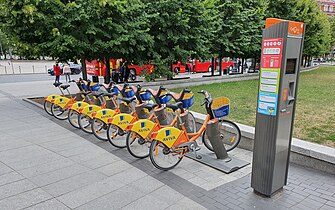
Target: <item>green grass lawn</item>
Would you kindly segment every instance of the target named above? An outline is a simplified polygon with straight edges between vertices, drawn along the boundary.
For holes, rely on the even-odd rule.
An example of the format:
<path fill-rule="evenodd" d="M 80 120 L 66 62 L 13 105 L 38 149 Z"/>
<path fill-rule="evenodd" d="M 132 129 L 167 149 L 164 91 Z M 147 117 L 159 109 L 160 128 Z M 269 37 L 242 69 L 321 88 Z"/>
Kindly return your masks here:
<path fill-rule="evenodd" d="M 323 66 L 316 70 L 307 72 L 302 72 L 300 75 L 294 130 L 294 137 L 330 146 L 335 148 L 335 67 L 327 67 Z M 189 88 L 195 93 L 195 102 L 191 110 L 202 113 L 206 113 L 205 108 L 200 106 L 203 100 L 203 96 L 195 92 L 202 90 L 206 90 L 210 92 L 213 98 L 223 96 L 228 97 L 231 101 L 230 115 L 226 118 L 236 122 L 252 126 L 255 126 L 256 107 L 257 103 L 258 80 L 247 80 L 249 81 L 231 82 L 191 87 Z M 174 89 L 175 92 L 179 92 L 182 89 Z"/>

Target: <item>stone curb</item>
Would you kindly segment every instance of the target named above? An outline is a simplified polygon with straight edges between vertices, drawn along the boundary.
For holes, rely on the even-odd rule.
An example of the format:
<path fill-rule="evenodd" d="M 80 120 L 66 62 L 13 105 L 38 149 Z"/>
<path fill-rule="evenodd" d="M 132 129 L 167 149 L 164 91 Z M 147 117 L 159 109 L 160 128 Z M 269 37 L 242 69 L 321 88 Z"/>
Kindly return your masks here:
<path fill-rule="evenodd" d="M 315 169 L 324 171 L 335 175 L 335 149 L 333 148 L 305 141 L 295 138 L 292 139 L 292 140 L 290 161 L 296 163 L 300 165 L 307 166 Z M 241 131 L 242 137 L 241 141 L 238 147 L 248 150 L 253 151 L 253 145 L 255 129 L 254 127 L 249 126 L 237 123 Z M 200 125 L 205 121 L 206 115 L 195 112 L 192 112 L 195 118 L 198 125 Z"/>

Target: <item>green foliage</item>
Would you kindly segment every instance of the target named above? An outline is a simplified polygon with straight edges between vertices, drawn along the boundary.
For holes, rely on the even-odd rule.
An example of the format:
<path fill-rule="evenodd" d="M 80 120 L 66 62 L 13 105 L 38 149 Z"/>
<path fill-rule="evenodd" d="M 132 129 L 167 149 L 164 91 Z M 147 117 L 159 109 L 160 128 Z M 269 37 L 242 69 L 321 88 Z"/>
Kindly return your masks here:
<path fill-rule="evenodd" d="M 215 5 L 215 11 L 214 11 L 216 19 L 215 25 L 216 29 L 214 32 L 212 43 L 212 52 L 219 55 L 221 57 L 225 56 L 234 57 L 252 57 L 256 54 L 259 54 L 261 44 L 262 30 L 261 30 L 264 26 L 266 2 L 262 0 L 254 1 L 240 0 L 236 1 L 230 0 L 216 0 Z"/>

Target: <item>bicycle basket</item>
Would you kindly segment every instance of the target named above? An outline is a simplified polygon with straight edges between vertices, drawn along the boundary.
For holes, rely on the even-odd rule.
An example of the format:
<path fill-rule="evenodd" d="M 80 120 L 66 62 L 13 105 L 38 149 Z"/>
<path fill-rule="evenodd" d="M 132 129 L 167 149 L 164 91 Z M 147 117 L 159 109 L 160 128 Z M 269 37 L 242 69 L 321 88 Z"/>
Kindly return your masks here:
<path fill-rule="evenodd" d="M 221 97 L 214 99 L 212 103 L 212 107 L 213 113 L 216 118 L 221 118 L 229 115 L 230 104 L 230 100 L 228 98 L 224 97 Z"/>
<path fill-rule="evenodd" d="M 143 101 L 149 101 L 151 98 L 151 93 L 148 91 L 144 91 L 146 92 L 142 92 L 141 91 L 140 96 Z"/>
<path fill-rule="evenodd" d="M 113 92 L 117 94 L 119 93 L 119 89 L 117 87 L 113 87 L 111 90 L 111 92 Z"/>
<path fill-rule="evenodd" d="M 134 89 L 127 89 L 125 92 L 126 97 L 129 98 L 136 96 L 135 95 L 134 91 L 132 90 Z"/>
<path fill-rule="evenodd" d="M 90 87 L 92 91 L 98 91 L 100 88 L 99 84 L 95 84 Z"/>
<path fill-rule="evenodd" d="M 159 97 L 160 103 L 162 104 L 166 104 L 171 101 L 172 97 L 170 95 L 166 95 L 166 93 L 162 93 Z"/>
<path fill-rule="evenodd" d="M 183 108 L 187 108 L 191 107 L 194 103 L 194 94 L 192 93 L 186 93 L 183 98 L 182 102 L 183 104 Z"/>

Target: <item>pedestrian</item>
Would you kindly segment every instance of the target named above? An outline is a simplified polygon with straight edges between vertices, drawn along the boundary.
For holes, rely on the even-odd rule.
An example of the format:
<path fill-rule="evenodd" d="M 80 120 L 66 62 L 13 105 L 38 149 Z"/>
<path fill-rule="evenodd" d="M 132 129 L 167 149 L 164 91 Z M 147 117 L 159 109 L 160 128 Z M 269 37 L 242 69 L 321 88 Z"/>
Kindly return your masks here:
<path fill-rule="evenodd" d="M 128 82 L 129 75 L 130 73 L 130 69 L 129 69 L 127 60 L 125 60 L 123 64 L 124 79 L 124 82 Z"/>
<path fill-rule="evenodd" d="M 55 66 L 54 64 L 54 68 L 52 69 L 54 69 L 55 79 L 55 83 L 59 83 L 61 81 L 59 81 L 61 73 L 61 71 L 60 67 L 58 63 L 57 62 Z"/>
<path fill-rule="evenodd" d="M 120 64 L 118 70 L 120 82 L 123 82 L 124 68 L 124 61 L 121 57 Z"/>
<path fill-rule="evenodd" d="M 65 62 L 63 69 L 63 74 L 65 75 L 66 81 L 66 82 L 70 82 L 70 78 L 71 70 L 68 64 L 66 63 Z"/>

